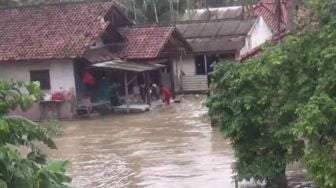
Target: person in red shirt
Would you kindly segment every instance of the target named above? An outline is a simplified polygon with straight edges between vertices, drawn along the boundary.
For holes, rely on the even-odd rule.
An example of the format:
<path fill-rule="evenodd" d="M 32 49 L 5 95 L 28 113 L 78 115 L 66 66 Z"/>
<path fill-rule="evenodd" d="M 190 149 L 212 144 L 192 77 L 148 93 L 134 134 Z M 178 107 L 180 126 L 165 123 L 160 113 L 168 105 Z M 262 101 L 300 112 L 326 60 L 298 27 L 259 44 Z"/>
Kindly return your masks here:
<path fill-rule="evenodd" d="M 164 86 L 162 87 L 161 88 L 161 92 L 164 98 L 164 102 L 168 105 L 170 105 L 171 96 L 171 92 L 170 92 L 169 88 L 168 88 Z"/>

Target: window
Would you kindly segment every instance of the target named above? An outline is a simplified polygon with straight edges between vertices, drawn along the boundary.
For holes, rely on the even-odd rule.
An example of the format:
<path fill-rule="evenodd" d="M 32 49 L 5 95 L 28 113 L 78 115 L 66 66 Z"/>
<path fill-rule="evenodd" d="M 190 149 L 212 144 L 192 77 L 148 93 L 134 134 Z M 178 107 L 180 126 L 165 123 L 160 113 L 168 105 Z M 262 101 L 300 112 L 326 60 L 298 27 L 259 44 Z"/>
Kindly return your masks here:
<path fill-rule="evenodd" d="M 41 89 L 44 90 L 50 90 L 51 88 L 50 81 L 50 77 L 49 70 L 33 70 L 35 71 L 30 71 L 30 80 L 33 81 L 39 81 L 40 83 Z"/>
<path fill-rule="evenodd" d="M 206 75 L 206 71 L 205 66 L 204 56 L 202 55 L 197 55 L 199 56 L 195 56 L 196 73 L 196 75 Z"/>

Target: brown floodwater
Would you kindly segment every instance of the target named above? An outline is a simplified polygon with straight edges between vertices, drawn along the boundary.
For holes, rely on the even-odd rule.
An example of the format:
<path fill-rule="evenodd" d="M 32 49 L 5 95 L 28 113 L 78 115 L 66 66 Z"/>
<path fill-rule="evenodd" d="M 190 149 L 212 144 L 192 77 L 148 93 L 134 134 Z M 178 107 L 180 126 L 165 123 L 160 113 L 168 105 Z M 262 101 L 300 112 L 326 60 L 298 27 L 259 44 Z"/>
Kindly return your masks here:
<path fill-rule="evenodd" d="M 56 140 L 59 149 L 49 153 L 53 159 L 69 160 L 71 164 L 68 172 L 73 179 L 72 186 L 82 188 L 110 188 L 137 187 L 182 188 L 186 187 L 235 188 L 231 178 L 233 176 L 231 166 L 234 161 L 233 151 L 230 147 L 229 143 L 217 129 L 212 129 L 205 117 L 207 110 L 202 104 L 203 99 L 197 99 L 193 97 L 188 97 L 180 104 L 174 104 L 170 106 L 165 106 L 143 114 L 117 115 L 64 123 L 65 135 Z M 296 176 L 301 177 L 301 171 L 299 167 L 289 172 L 291 179 L 297 180 Z M 239 187 L 251 187 L 241 183 Z"/>

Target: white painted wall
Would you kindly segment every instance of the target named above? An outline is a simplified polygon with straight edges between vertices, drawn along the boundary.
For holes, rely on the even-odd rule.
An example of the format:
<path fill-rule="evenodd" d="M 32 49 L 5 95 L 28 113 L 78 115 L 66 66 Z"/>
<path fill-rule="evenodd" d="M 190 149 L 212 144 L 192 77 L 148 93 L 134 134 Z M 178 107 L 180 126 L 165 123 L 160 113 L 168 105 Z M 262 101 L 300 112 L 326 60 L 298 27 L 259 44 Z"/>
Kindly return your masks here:
<path fill-rule="evenodd" d="M 187 75 L 191 76 L 195 75 L 196 71 L 195 64 L 195 60 L 193 55 L 182 55 L 182 59 L 180 56 L 177 61 L 176 58 L 173 63 L 174 67 L 175 83 L 175 88 L 176 92 L 180 92 L 182 90 L 182 86 L 181 75 L 182 71 Z"/>
<path fill-rule="evenodd" d="M 30 61 L 22 62 L 16 62 L 0 63 L 0 79 L 7 80 L 17 80 L 30 81 L 30 71 L 35 70 L 49 70 L 50 74 L 50 78 L 51 90 L 49 91 L 42 91 L 48 93 L 52 93 L 58 91 L 62 89 L 68 92 L 75 92 L 74 68 L 72 60 L 53 60 L 51 61 L 44 61 L 34 62 Z M 35 120 L 39 118 L 39 113 L 38 106 L 39 105 L 35 104 L 32 109 L 25 113 L 21 113 L 18 109 L 16 112 Z M 73 115 L 71 112 L 72 110 L 70 102 L 65 102 L 61 107 L 61 118 L 69 118 Z"/>
<path fill-rule="evenodd" d="M 179 68 L 180 72 L 182 71 L 184 72 L 186 76 L 192 76 L 196 74 L 195 59 L 193 55 L 188 55 L 183 58 L 182 62 L 179 62 Z"/>
<path fill-rule="evenodd" d="M 256 22 L 248 34 L 248 35 L 245 40 L 245 45 L 240 51 L 240 56 L 245 54 L 252 50 L 253 49 L 260 46 L 261 45 L 266 42 L 266 41 L 271 39 L 273 35 L 271 31 L 262 17 L 258 17 L 257 21 Z"/>

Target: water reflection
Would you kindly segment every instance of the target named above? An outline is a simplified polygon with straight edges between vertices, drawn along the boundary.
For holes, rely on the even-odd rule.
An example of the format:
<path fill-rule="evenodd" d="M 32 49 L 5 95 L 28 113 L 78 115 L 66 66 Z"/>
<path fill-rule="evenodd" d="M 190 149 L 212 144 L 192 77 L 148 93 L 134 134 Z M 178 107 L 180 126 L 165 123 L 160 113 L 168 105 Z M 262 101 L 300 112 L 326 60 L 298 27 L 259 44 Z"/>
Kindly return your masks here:
<path fill-rule="evenodd" d="M 53 158 L 70 160 L 72 164 L 69 172 L 73 179 L 73 187 L 91 188 L 95 187 L 99 188 L 138 187 L 158 187 L 162 188 L 187 187 L 209 187 L 213 188 L 220 187 L 233 187 L 231 166 L 234 160 L 232 151 L 228 143 L 219 131 L 210 127 L 209 123 L 205 121 L 203 116 L 207 111 L 201 104 L 201 99 L 195 99 L 191 97 L 180 104 L 176 104 L 143 114 L 110 116 L 93 120 L 86 120 L 66 123 L 66 135 L 56 141 L 60 150 L 50 153 Z"/>

